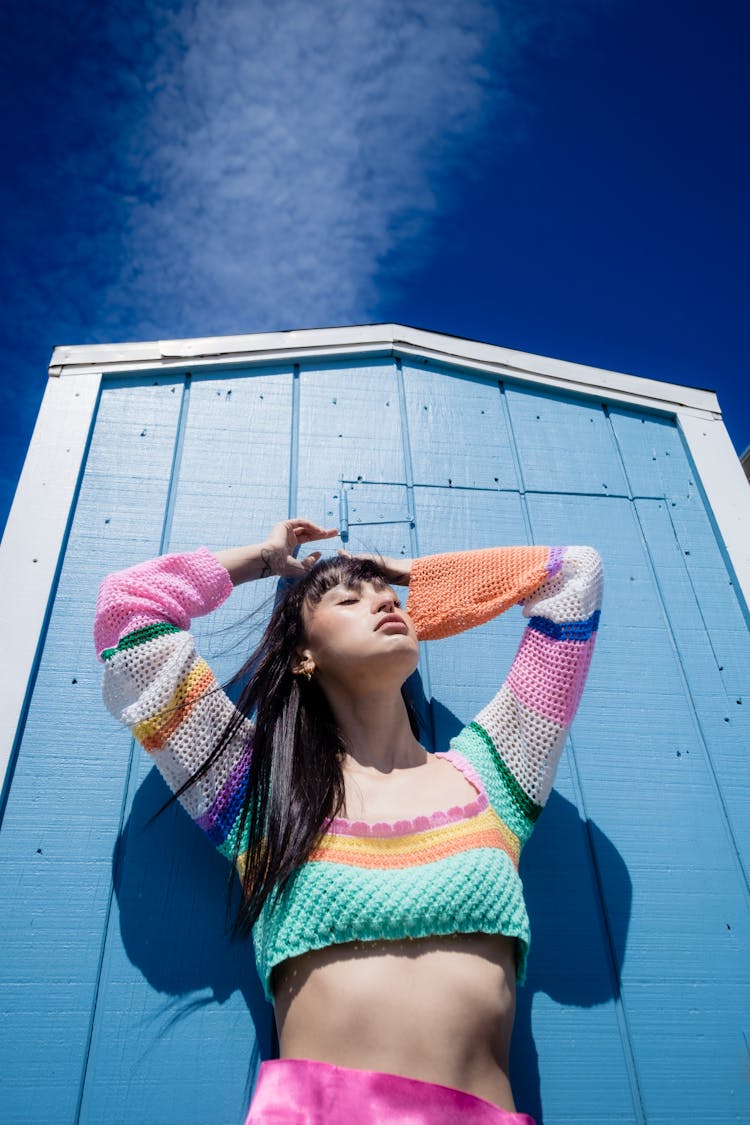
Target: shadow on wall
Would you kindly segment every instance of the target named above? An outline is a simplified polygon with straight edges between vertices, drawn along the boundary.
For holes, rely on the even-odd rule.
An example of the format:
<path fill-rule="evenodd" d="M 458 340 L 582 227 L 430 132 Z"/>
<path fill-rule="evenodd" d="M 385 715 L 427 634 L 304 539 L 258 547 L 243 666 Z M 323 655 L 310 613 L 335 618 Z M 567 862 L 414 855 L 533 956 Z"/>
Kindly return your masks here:
<path fill-rule="evenodd" d="M 621 855 L 592 821 L 582 821 L 576 806 L 553 789 L 544 811 L 522 855 L 520 869 L 531 927 L 532 941 L 525 985 L 517 990 L 516 1012 L 511 1054 L 511 1084 L 517 1106 L 540 1125 L 544 1122 L 537 1048 L 535 1044 L 532 1012 L 535 994 L 544 993 L 561 1006 L 586 1008 L 608 1003 L 618 996 L 632 901 L 632 882 Z M 433 705 L 437 742 L 444 746 L 462 728 L 459 718 L 438 702 Z M 591 856 L 592 849 L 606 890 L 611 961 L 602 934 L 604 922 L 598 890 L 593 879 Z M 563 1043 L 559 1050 L 567 1051 L 569 1046 Z"/>
<path fill-rule="evenodd" d="M 561 1006 L 586 1008 L 608 1003 L 619 995 L 619 981 L 623 963 L 632 899 L 632 882 L 620 854 L 592 821 L 582 822 L 576 806 L 553 790 L 543 815 L 523 853 L 520 868 L 533 935 L 526 984 L 518 990 L 515 1027 L 511 1057 L 512 1088 L 518 1104 L 540 1125 L 544 1122 L 537 1053 L 534 1040 L 532 1009 L 535 994 L 544 993 Z M 588 834 L 607 888 L 607 914 L 614 965 L 608 956 L 602 938 L 603 918 L 585 841 Z M 562 1042 L 560 1051 L 568 1051 L 570 1046 Z"/>
<path fill-rule="evenodd" d="M 152 768 L 136 793 L 130 814 L 117 841 L 113 857 L 114 890 L 118 901 L 122 942 L 127 955 L 156 992 L 185 1000 L 166 1004 L 169 1014 L 161 1034 L 166 1035 L 183 1019 L 208 1004 L 225 1004 L 236 991 L 240 991 L 254 1021 L 260 1056 L 267 1058 L 275 1043 L 272 1010 L 265 999 L 256 970 L 251 941 L 231 938 L 231 924 L 237 907 L 238 881 L 234 879 L 231 902 L 228 897 L 229 864 L 206 840 L 183 809 L 176 802 L 151 821 L 171 795 L 157 769 Z M 250 1085 L 254 1080 L 253 1072 L 247 1076 Z M 254 1070 L 255 1057 L 247 1063 Z"/>
<path fill-rule="evenodd" d="M 272 1011 L 264 999 L 250 943 L 231 939 L 230 928 L 238 900 L 227 900 L 228 864 L 207 842 L 181 807 L 175 804 L 148 823 L 169 797 L 168 789 L 154 767 L 139 788 L 114 854 L 114 884 L 119 906 L 122 941 L 128 957 L 156 991 L 176 998 L 162 1034 L 205 1004 L 224 1004 L 236 990 L 241 992 L 256 1029 L 260 1057 L 267 1059 L 276 1047 Z M 543 815 L 522 855 L 521 869 L 533 936 L 526 986 L 518 990 L 511 1065 L 511 1081 L 517 1105 L 543 1125 L 538 1057 L 534 1039 L 532 1015 L 534 995 L 540 991 L 562 1006 L 589 1007 L 609 1002 L 616 996 L 625 947 L 632 897 L 632 883 L 619 853 L 592 822 L 583 823 L 575 806 L 553 790 Z M 437 702 L 432 711 L 434 731 L 425 731 L 425 742 L 443 746 L 462 727 L 458 718 Z M 605 885 L 614 969 L 604 950 L 601 909 L 590 860 L 592 846 Z M 419 716 L 424 722 L 429 709 L 418 679 L 412 685 Z"/>

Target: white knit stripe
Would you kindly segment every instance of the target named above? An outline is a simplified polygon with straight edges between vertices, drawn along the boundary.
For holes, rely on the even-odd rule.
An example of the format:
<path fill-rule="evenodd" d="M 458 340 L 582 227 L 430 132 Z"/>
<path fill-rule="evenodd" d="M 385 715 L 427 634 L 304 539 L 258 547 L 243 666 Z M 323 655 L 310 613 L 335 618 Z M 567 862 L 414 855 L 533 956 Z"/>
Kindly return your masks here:
<path fill-rule="evenodd" d="M 491 701 L 478 714 L 475 721 L 487 731 L 500 755 L 526 794 L 538 805 L 544 805 L 549 795 L 567 732 L 566 728 L 539 715 L 518 700 L 506 682 Z"/>
<path fill-rule="evenodd" d="M 570 621 L 585 621 L 601 606 L 603 581 L 600 555 L 594 548 L 582 546 L 565 547 L 561 569 L 552 577 L 548 579 L 531 595 L 525 599 L 523 613 L 527 617 L 540 616 L 559 624 Z"/>
<path fill-rule="evenodd" d="M 180 632 L 166 634 L 114 654 L 104 665 L 104 701 L 111 713 L 132 729 L 168 708 L 177 688 L 201 662 L 191 633 Z M 151 756 L 171 789 L 175 791 L 205 762 L 237 709 L 215 680 L 215 687 L 185 709 L 185 716 L 166 739 L 161 749 L 154 751 Z M 252 725 L 245 720 L 230 744 L 206 774 L 179 798 L 194 820 L 204 814 L 224 785 L 233 767 L 252 736 Z"/>
<path fill-rule="evenodd" d="M 186 722 L 177 729 L 162 749 L 151 753 L 152 759 L 171 789 L 175 791 L 196 771 L 216 744 L 217 739 L 225 728 L 225 711 L 218 706 L 218 700 L 212 699 L 195 707 Z M 192 818 L 197 819 L 205 813 L 223 788 L 231 771 L 247 745 L 253 730 L 247 721 L 204 775 L 192 785 L 179 799 Z"/>
<path fill-rule="evenodd" d="M 178 684 L 185 679 L 199 659 L 192 634 L 185 632 L 163 634 L 133 647 L 120 649 L 104 664 L 103 697 L 108 710 L 120 721 L 131 727 L 154 716 L 168 705 Z"/>

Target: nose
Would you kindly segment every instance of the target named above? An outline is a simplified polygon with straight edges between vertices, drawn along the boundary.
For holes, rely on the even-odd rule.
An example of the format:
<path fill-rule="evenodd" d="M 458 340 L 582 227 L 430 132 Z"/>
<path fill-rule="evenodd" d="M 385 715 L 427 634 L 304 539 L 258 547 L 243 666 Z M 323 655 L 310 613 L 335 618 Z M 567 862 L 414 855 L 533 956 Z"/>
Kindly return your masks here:
<path fill-rule="evenodd" d="M 391 590 L 377 592 L 377 596 L 373 600 L 373 613 L 386 612 L 393 612 L 397 607 L 396 598 Z"/>

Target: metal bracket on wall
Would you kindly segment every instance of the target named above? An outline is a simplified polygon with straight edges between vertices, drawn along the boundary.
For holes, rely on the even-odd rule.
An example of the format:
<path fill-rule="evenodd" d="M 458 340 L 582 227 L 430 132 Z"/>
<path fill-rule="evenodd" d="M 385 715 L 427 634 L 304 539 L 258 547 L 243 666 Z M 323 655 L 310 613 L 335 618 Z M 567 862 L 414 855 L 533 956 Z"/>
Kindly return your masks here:
<path fill-rule="evenodd" d="M 350 521 L 358 527 L 393 525 L 403 525 L 415 528 L 415 518 L 411 505 L 411 493 L 405 484 L 385 484 L 378 482 L 369 482 L 360 478 L 356 480 L 341 478 L 339 482 L 339 532 L 342 542 L 346 543 L 349 537 Z M 351 519 L 350 512 L 349 497 L 355 490 L 359 491 L 362 500 L 376 500 L 375 509 L 382 508 L 383 512 L 377 512 L 373 518 L 358 518 Z M 402 493 L 406 492 L 406 505 L 404 510 L 400 501 L 394 507 L 393 515 L 388 509 L 388 497 L 390 490 L 397 490 Z M 351 507 L 352 515 L 357 512 L 357 507 Z M 365 494 L 369 487 L 370 495 Z"/>

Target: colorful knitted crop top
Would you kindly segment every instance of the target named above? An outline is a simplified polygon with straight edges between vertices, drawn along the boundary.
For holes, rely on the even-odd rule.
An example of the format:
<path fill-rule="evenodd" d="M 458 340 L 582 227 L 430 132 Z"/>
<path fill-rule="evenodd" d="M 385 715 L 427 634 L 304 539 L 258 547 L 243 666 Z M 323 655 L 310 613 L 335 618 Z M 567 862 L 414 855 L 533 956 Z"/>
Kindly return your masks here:
<path fill-rule="evenodd" d="M 366 824 L 337 817 L 327 825 L 314 851 L 281 893 L 267 899 L 253 932 L 258 971 L 270 1001 L 273 967 L 292 957 L 338 943 L 479 932 L 504 934 L 517 938 L 519 984 L 524 980 L 530 929 L 518 872 L 519 854 L 547 800 L 567 731 L 582 693 L 598 623 L 602 585 L 599 555 L 591 548 L 513 547 L 430 556 L 413 562 L 407 607 L 421 640 L 442 638 L 477 625 L 521 601 L 529 621 L 509 673 L 499 692 L 441 755 L 465 775 L 477 792 L 470 804 L 395 823 Z M 94 640 L 105 666 L 104 697 L 109 710 L 132 729 L 174 792 L 203 764 L 235 709 L 196 650 L 189 629 L 191 618 L 210 612 L 232 592 L 230 576 L 208 550 L 165 556 L 110 576 L 100 587 Z M 224 856 L 233 857 L 252 744 L 252 725 L 247 719 L 217 761 L 179 800 Z"/>

